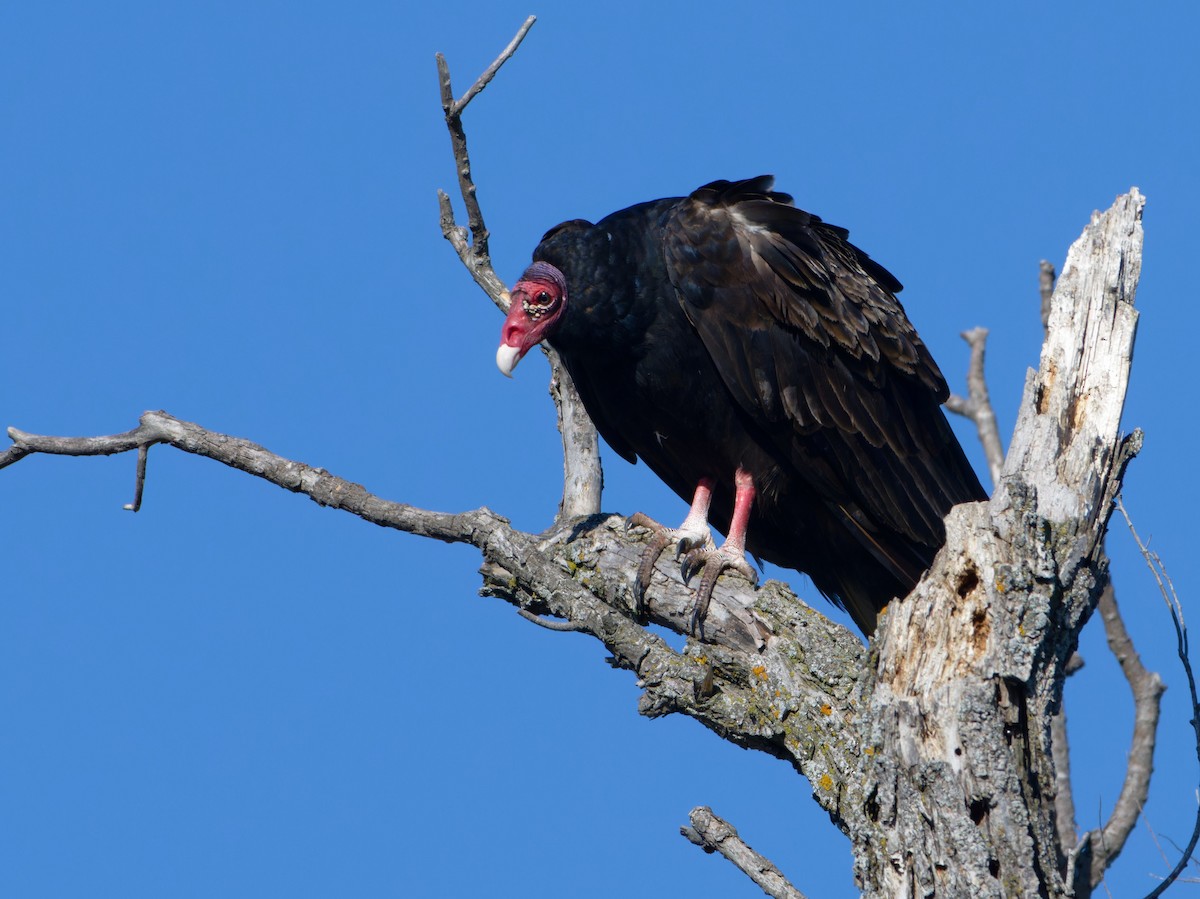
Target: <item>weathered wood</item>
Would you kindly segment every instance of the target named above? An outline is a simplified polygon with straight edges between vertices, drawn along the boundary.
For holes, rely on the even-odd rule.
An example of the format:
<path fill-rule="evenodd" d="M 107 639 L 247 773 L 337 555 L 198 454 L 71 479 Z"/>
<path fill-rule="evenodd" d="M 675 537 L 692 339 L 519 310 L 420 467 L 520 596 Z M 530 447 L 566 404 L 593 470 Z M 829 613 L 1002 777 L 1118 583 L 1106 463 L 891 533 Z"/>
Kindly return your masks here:
<path fill-rule="evenodd" d="M 1054 815 L 1055 780 L 1050 744 L 1050 720 L 1060 704 L 1065 665 L 1107 576 L 1101 546 L 1113 496 L 1127 457 L 1121 451 L 1118 428 L 1132 354 L 1136 317 L 1132 304 L 1140 267 L 1142 198 L 1135 189 L 1093 220 L 1071 251 L 1055 292 L 1041 367 L 1028 379 L 1018 425 L 996 494 L 989 503 L 958 507 L 947 518 L 947 544 L 912 595 L 889 608 L 875 637 L 875 680 L 859 724 L 873 764 L 864 767 L 870 823 L 849 832 L 855 846 L 857 874 L 868 896 L 1064 896 L 1076 889 L 1071 847 L 1060 847 Z"/>
<path fill-rule="evenodd" d="M 690 814 L 690 827 L 681 828 L 681 833 L 692 842 L 710 852 L 719 852 L 752 879 L 766 894 L 774 899 L 806 899 L 803 895 L 787 880 L 775 865 L 755 851 L 743 841 L 735 828 L 706 807 L 696 807 Z"/>
<path fill-rule="evenodd" d="M 564 489 L 555 523 L 561 525 L 573 519 L 588 517 L 600 513 L 603 478 L 599 452 L 599 436 L 585 410 L 568 372 L 555 351 L 547 349 L 551 370 L 550 391 L 556 410 L 558 427 L 563 445 Z"/>

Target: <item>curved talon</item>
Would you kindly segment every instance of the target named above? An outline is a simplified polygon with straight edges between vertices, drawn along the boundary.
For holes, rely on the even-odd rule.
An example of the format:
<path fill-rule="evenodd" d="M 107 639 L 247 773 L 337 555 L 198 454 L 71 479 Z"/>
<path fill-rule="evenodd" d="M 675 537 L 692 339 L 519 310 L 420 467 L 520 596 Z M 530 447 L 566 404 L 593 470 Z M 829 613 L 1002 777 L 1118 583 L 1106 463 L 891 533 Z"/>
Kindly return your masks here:
<path fill-rule="evenodd" d="M 624 531 L 627 537 L 634 528 L 645 528 L 650 530 L 654 535 L 642 554 L 633 585 L 633 612 L 636 619 L 640 621 L 644 618 L 646 610 L 645 596 L 650 584 L 654 568 L 658 559 L 670 543 L 672 539 L 670 530 L 656 522 L 643 513 L 638 512 L 626 519 Z"/>
<path fill-rule="evenodd" d="M 745 559 L 746 533 L 755 493 L 753 477 L 739 466 L 734 475 L 735 489 L 734 508 L 725 543 L 716 549 L 709 526 L 708 517 L 714 482 L 711 477 L 700 477 L 687 517 L 678 529 L 665 528 L 642 513 L 635 513 L 626 520 L 625 531 L 638 526 L 649 528 L 654 535 L 643 552 L 633 587 L 634 613 L 639 620 L 645 619 L 646 608 L 645 597 L 658 559 L 669 544 L 675 542 L 675 558 L 678 562 L 682 555 L 681 572 L 685 584 L 699 570 L 702 576 L 691 618 L 691 634 L 702 637 L 700 629 L 708 609 L 715 584 L 724 570 L 735 569 L 753 584 L 757 585 L 757 574 Z"/>
<path fill-rule="evenodd" d="M 634 584 L 635 614 L 639 619 L 644 615 L 646 609 L 645 594 L 649 587 L 655 566 L 659 558 L 673 540 L 672 535 L 668 530 L 657 525 L 658 532 L 643 552 Z"/>
<path fill-rule="evenodd" d="M 688 516 L 678 529 L 667 528 L 640 512 L 629 517 L 624 525 L 626 533 L 637 526 L 649 529 L 653 536 L 642 553 L 633 587 L 633 612 L 636 618 L 644 623 L 647 611 L 646 597 L 657 561 L 669 545 L 675 544 L 675 559 L 681 563 L 681 574 L 686 584 L 698 570 L 702 573 L 690 622 L 690 633 L 702 638 L 702 626 L 710 604 L 713 591 L 720 576 L 727 569 L 735 569 L 753 584 L 757 584 L 757 574 L 745 559 L 745 531 L 755 490 L 749 476 L 739 468 L 736 475 L 737 491 L 734 514 L 726 542 L 719 549 L 715 546 L 707 519 L 712 482 L 701 478 Z"/>
<path fill-rule="evenodd" d="M 627 536 L 635 527 L 643 527 L 652 530 L 665 530 L 665 528 L 643 513 L 637 512 L 625 520 L 625 532 Z"/>
<path fill-rule="evenodd" d="M 678 538 L 676 545 L 675 558 L 678 562 L 683 555 L 684 559 L 683 566 L 687 564 L 687 558 L 697 553 L 702 553 L 715 550 L 715 544 L 706 528 L 703 532 L 685 531 L 681 529 L 674 533 Z M 683 576 L 686 582 L 688 578 L 685 566 Z"/>
<path fill-rule="evenodd" d="M 717 550 L 706 551 L 694 550 L 685 558 L 683 573 L 686 582 L 697 570 L 701 570 L 701 578 L 696 595 L 696 601 L 690 621 L 690 629 L 693 636 L 703 637 L 702 626 L 708 611 L 714 589 L 722 573 L 727 570 L 734 570 L 743 575 L 751 584 L 756 586 L 758 581 L 757 573 L 745 559 L 744 555 L 736 550 L 729 550 L 724 546 Z"/>
<path fill-rule="evenodd" d="M 697 591 L 695 603 L 690 621 L 690 633 L 697 638 L 703 638 L 703 624 L 711 601 L 712 593 L 721 572 L 721 566 L 710 561 L 705 564 L 699 587 Z"/>

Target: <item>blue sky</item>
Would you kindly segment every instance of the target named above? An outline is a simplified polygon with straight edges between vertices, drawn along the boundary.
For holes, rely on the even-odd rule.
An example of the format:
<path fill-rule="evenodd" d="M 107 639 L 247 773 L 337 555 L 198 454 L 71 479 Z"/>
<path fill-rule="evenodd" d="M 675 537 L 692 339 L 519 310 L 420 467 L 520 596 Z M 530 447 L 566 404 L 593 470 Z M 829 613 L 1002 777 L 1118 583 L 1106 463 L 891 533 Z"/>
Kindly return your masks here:
<path fill-rule="evenodd" d="M 961 387 L 967 352 L 957 333 L 978 324 L 992 328 L 988 372 L 1003 430 L 1011 429 L 1025 371 L 1038 355 L 1037 261 L 1060 262 L 1092 212 L 1135 183 L 1149 197 L 1137 351 L 1125 422 L 1146 429 L 1146 447 L 1127 477 L 1126 505 L 1167 563 L 1185 602 L 1200 596 L 1196 559 L 1195 398 L 1182 380 L 1200 325 L 1194 296 L 1199 14 L 1193 4 L 687 4 L 465 3 L 439 10 L 396 3 L 9 3 L 0 8 L 0 294 L 5 306 L 0 423 L 40 433 L 101 434 L 131 429 L 143 409 L 159 408 L 358 481 L 383 497 L 451 511 L 487 504 L 529 530 L 548 525 L 559 497 L 559 452 L 542 360 L 532 355 L 510 383 L 493 366 L 500 320 L 439 235 L 435 189 L 455 187 L 432 55 L 447 53 L 460 94 L 532 11 L 540 19 L 519 55 L 471 108 L 466 121 L 498 271 L 511 282 L 548 226 L 729 178 L 772 172 L 800 205 L 841 226 L 907 285 L 901 299 L 953 385 Z M 608 669 L 599 644 L 531 627 L 502 602 L 476 598 L 478 554 L 380 530 L 204 460 L 161 448 L 152 451 L 144 511 L 128 514 L 135 460 L 33 458 L 0 473 L 4 584 L 0 615 L 0 893 L 21 897 L 563 895 L 761 895 L 741 874 L 676 835 L 691 806 L 710 803 L 811 896 L 853 896 L 848 846 L 783 763 L 732 748 L 687 719 L 641 720 L 632 676 Z M 1109 539 L 1119 597 L 1144 660 L 1170 684 L 1147 824 L 1182 844 L 1190 827 L 1197 777 L 1183 686 L 1164 609 L 1122 526 Z M 1088 665 L 1068 686 L 1077 806 L 1083 827 L 1101 821 L 1119 790 L 1131 705 L 1097 628 L 1081 647 Z M 679 520 L 684 507 L 644 469 L 614 460 L 607 470 L 606 510 Z M 1142 895 L 1168 866 L 1143 827 L 1109 878 L 1113 895 Z M 789 580 L 831 615 L 801 575 Z"/>

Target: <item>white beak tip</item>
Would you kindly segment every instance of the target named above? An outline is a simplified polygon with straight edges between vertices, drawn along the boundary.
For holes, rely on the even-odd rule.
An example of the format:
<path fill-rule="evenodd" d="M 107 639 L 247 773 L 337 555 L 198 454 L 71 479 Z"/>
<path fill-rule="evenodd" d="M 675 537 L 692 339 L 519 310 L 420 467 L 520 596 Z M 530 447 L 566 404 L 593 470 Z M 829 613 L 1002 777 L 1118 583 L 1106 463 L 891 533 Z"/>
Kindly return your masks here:
<path fill-rule="evenodd" d="M 516 366 L 521 356 L 521 352 L 520 348 L 501 343 L 496 354 L 496 364 L 501 373 L 507 377 L 512 377 L 512 373 Z"/>

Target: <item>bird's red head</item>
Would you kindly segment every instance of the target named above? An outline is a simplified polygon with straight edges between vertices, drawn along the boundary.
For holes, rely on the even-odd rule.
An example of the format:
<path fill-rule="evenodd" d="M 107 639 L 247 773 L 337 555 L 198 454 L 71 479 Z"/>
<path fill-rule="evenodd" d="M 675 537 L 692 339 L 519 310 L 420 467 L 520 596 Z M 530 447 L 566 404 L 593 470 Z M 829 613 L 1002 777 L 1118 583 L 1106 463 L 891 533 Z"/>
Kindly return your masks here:
<path fill-rule="evenodd" d="M 567 294 L 565 278 L 557 268 L 545 262 L 536 262 L 523 273 L 511 292 L 511 306 L 501 331 L 501 342 L 496 355 L 497 364 L 501 372 L 509 377 L 522 357 L 535 345 L 550 336 L 566 308 Z"/>

